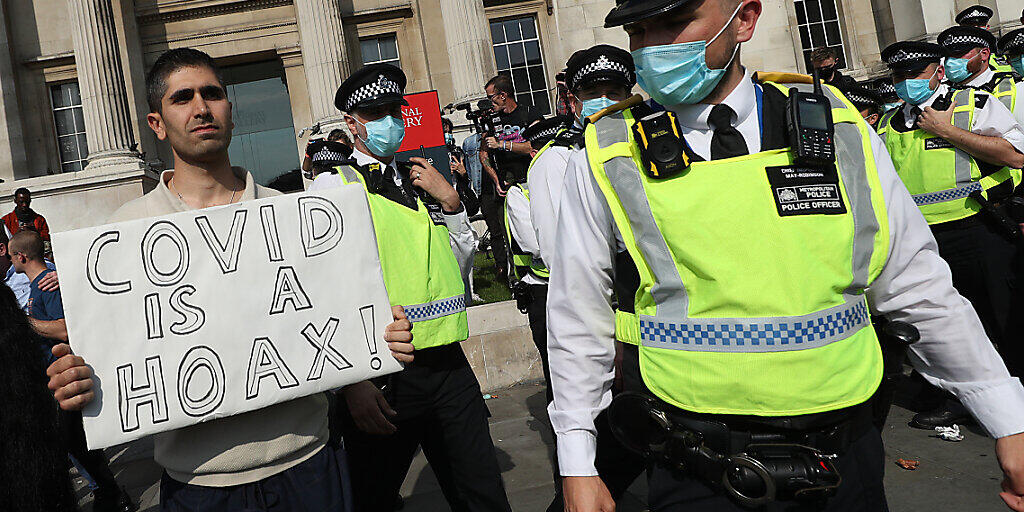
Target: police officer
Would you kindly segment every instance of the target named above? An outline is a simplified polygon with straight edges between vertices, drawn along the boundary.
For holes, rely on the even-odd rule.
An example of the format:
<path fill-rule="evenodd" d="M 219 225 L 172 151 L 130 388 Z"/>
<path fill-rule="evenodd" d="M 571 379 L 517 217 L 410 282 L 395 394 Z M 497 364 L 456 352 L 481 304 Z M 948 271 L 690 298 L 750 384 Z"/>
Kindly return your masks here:
<path fill-rule="evenodd" d="M 875 79 L 872 85 L 878 95 L 883 103 L 881 109 L 882 114 L 900 106 L 902 102 L 897 95 L 893 84 L 891 78 L 887 77 Z"/>
<path fill-rule="evenodd" d="M 942 46 L 920 42 L 898 42 L 883 50 L 882 56 L 892 71 L 896 89 L 908 105 L 883 117 L 879 130 L 899 174 L 927 221 L 938 243 L 939 252 L 951 267 L 953 286 L 975 306 L 989 336 L 1004 354 L 1016 338 L 1010 327 L 1013 316 L 1017 252 L 1013 224 L 1000 204 L 1008 198 L 1021 180 L 1020 167 L 1024 162 L 1024 133 L 1005 106 L 982 91 L 971 89 L 951 90 L 939 81 L 949 73 L 939 61 L 946 51 Z M 916 415 L 910 425 L 927 429 L 968 419 L 967 411 L 948 401 L 937 409 Z M 958 36 L 944 33 L 940 39 L 957 49 L 954 55 L 977 55 L 981 29 L 971 29 L 970 42 L 956 43 Z M 959 44 L 974 46 L 967 54 Z"/>
<path fill-rule="evenodd" d="M 1006 57 L 1014 73 L 994 76 L 987 90 L 1012 111 L 1018 123 L 1024 125 L 1024 109 L 1021 105 L 1024 101 L 1018 101 L 1023 91 L 1020 77 L 1024 77 L 1024 29 L 1016 29 L 1002 36 L 997 43 L 997 47 L 1000 53 Z"/>
<path fill-rule="evenodd" d="M 866 122 L 873 128 L 876 128 L 881 115 L 881 99 L 877 92 L 872 89 L 863 86 L 859 84 L 854 84 L 846 87 L 839 87 L 846 97 L 857 109 Z"/>
<path fill-rule="evenodd" d="M 629 430 L 651 455 L 669 463 L 649 465 L 649 508 L 655 511 L 746 510 L 736 503 L 802 491 L 820 498 L 800 510 L 885 510 L 882 445 L 865 406 L 877 387 L 883 367 L 868 313 L 882 314 L 916 324 L 925 340 L 912 347 L 914 364 L 930 379 L 957 393 L 997 440 L 997 452 L 1009 474 L 1007 500 L 1024 496 L 1024 477 L 1016 471 L 1024 456 L 1024 390 L 999 361 L 970 305 L 955 290 L 924 221 L 900 182 L 880 140 L 836 89 L 824 88 L 834 123 L 835 165 L 795 165 L 790 136 L 787 126 L 788 87 L 755 83 L 740 63 L 739 45 L 751 39 L 762 8 L 761 1 L 619 0 L 606 19 L 607 27 L 626 26 L 640 86 L 668 111 L 639 107 L 593 119 L 586 131 L 586 150 L 572 155 L 566 173 L 549 289 L 549 343 L 554 401 L 549 410 L 556 431 L 567 511 L 612 510 L 612 501 L 594 468 L 594 417 L 609 404 L 614 355 L 612 338 L 619 329 L 612 307 L 613 289 L 634 291 L 616 296 L 633 302 L 640 345 L 626 345 L 622 364 L 626 389 L 639 393 L 614 400 L 646 414 L 637 420 L 655 434 L 642 438 L 644 428 Z M 777 454 L 790 463 L 805 455 L 823 468 L 808 484 L 834 487 L 835 476 L 821 455 L 832 454 L 842 482 L 830 499 L 765 465 L 758 439 L 814 446 L 818 452 L 782 446 Z M 668 145 L 658 145 L 664 156 L 685 163 L 670 174 L 657 174 L 644 158 L 646 144 L 634 134 L 673 117 L 677 117 L 680 142 L 672 156 Z M 780 510 L 792 504 L 774 503 L 763 510 Z"/>
<path fill-rule="evenodd" d="M 994 14 L 991 9 L 982 5 L 975 5 L 967 8 L 958 13 L 955 17 L 955 22 L 961 26 L 981 28 L 987 32 L 990 28 L 990 21 Z M 1004 59 L 992 52 L 989 58 L 988 64 L 994 71 L 1003 72 L 1010 72 L 1011 70 Z"/>
<path fill-rule="evenodd" d="M 386 285 L 392 304 L 402 304 L 412 325 L 416 361 L 384 382 L 364 382 L 345 387 L 344 436 L 349 455 L 357 511 L 392 511 L 417 448 L 422 448 L 453 511 L 509 511 L 508 504 L 487 423 L 488 413 L 476 378 L 459 344 L 468 337 L 461 271 L 465 276 L 472 262 L 475 238 L 456 190 L 423 158 L 412 158 L 410 162 L 396 162 L 395 154 L 405 136 L 401 109 L 406 77 L 398 67 L 377 63 L 356 71 L 340 85 L 334 102 L 337 108 L 345 113 L 345 124 L 354 136 L 353 164 L 339 166 L 334 174 L 319 175 L 309 189 L 313 191 L 355 182 L 367 189 Z"/>
<path fill-rule="evenodd" d="M 343 130 L 339 129 L 332 129 L 325 139 L 310 141 L 307 145 L 301 168 L 308 178 L 313 179 L 319 173 L 318 169 L 325 170 L 347 162 L 352 152 L 351 143 Z"/>
<path fill-rule="evenodd" d="M 947 56 L 944 61 L 945 76 L 947 81 L 955 87 L 969 87 L 987 92 L 1013 112 L 1016 120 L 1020 123 L 1020 117 L 1015 113 L 1017 92 L 1016 77 L 1012 71 L 994 71 L 988 64 L 990 55 L 994 54 L 997 44 L 996 37 L 984 29 L 967 26 L 957 26 L 944 30 L 936 41 L 945 49 Z"/>

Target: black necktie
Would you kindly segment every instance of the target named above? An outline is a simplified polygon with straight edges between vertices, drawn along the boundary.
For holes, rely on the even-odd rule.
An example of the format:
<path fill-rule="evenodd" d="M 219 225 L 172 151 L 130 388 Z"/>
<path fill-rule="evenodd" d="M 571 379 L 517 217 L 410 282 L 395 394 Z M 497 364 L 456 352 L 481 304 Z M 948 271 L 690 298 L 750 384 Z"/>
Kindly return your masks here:
<path fill-rule="evenodd" d="M 416 210 L 416 203 L 414 197 L 411 196 L 404 185 L 409 182 L 403 180 L 403 185 L 399 185 L 395 183 L 395 171 L 391 166 L 387 166 L 384 171 L 383 188 L 381 195 L 392 201 Z M 408 180 L 407 175 L 404 179 Z"/>
<path fill-rule="evenodd" d="M 911 118 L 911 122 L 908 128 L 912 128 L 917 126 L 917 124 L 919 117 L 923 110 L 917 106 L 913 106 L 910 111 Z"/>
<path fill-rule="evenodd" d="M 731 125 L 733 110 L 725 104 L 718 104 L 712 108 L 708 120 L 709 124 L 714 130 L 710 147 L 711 160 L 714 160 L 746 155 L 749 153 L 746 143 L 741 133 Z"/>

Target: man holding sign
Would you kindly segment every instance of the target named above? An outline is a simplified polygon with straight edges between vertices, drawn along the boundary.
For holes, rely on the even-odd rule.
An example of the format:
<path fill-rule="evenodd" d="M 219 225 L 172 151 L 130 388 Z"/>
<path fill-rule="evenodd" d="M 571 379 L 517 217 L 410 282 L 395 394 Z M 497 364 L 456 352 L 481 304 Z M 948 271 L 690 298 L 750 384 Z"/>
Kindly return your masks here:
<path fill-rule="evenodd" d="M 146 371 L 161 368 L 159 357 L 119 367 L 116 376 L 104 375 L 102 386 L 92 376 L 92 368 L 65 343 L 52 349 L 59 359 L 49 367 L 50 387 L 63 410 L 79 410 L 94 400 L 100 401 L 98 414 L 86 410 L 86 419 L 103 420 L 106 406 L 135 413 L 132 426 L 138 431 L 142 409 L 170 424 L 168 409 L 182 408 L 196 423 L 155 435 L 155 459 L 165 469 L 160 493 L 163 511 L 267 509 L 295 511 L 316 510 L 350 511 L 351 500 L 343 449 L 328 445 L 327 400 L 322 392 L 273 404 L 274 398 L 247 396 L 264 408 L 228 417 L 203 403 L 209 396 L 191 395 L 181 376 L 203 375 L 224 378 L 224 368 L 232 369 L 243 358 L 260 371 L 255 388 L 286 396 L 281 381 L 306 378 L 305 371 L 282 369 L 281 355 L 305 347 L 279 345 L 280 354 L 268 338 L 229 340 L 247 353 L 225 358 L 219 375 L 207 359 L 183 357 L 181 364 L 165 360 L 164 373 L 179 376 L 164 383 L 167 397 L 177 390 L 177 400 L 166 399 L 131 409 L 133 396 L 144 385 L 153 387 L 155 374 Z M 192 261 L 193 271 L 181 270 L 179 274 L 205 278 L 233 273 L 240 259 L 254 262 L 253 252 L 274 262 L 284 261 L 289 249 L 267 225 L 273 225 L 275 203 L 262 202 L 254 228 L 244 229 L 245 201 L 279 195 L 274 191 L 258 186 L 247 171 L 229 165 L 228 150 L 232 128 L 231 105 L 217 67 L 206 53 L 190 49 L 175 49 L 162 54 L 148 74 L 149 124 L 159 139 L 169 141 L 174 153 L 175 170 L 164 172 L 155 190 L 117 210 L 112 223 L 159 216 L 143 239 L 143 260 L 157 252 L 152 246 L 177 242 L 184 250 L 176 265 L 187 267 L 188 252 L 179 228 L 168 220 L 187 216 L 206 238 L 205 243 L 218 258 Z M 225 341 L 210 338 L 212 326 L 203 331 L 202 290 L 185 284 L 171 293 L 170 308 L 183 319 L 171 325 L 165 334 L 160 313 L 161 293 L 146 294 L 144 327 L 153 351 L 169 353 L 199 339 L 220 347 Z M 90 248 L 88 284 L 108 295 L 94 302 L 118 300 L 148 286 L 147 276 L 115 283 L 114 271 L 130 275 L 132 264 L 96 268 L 105 253 L 138 257 L 138 245 L 131 251 L 117 243 L 118 230 L 101 234 Z M 261 312 L 246 309 L 247 282 L 240 292 L 227 289 L 208 291 L 217 296 L 204 306 L 213 309 L 224 296 L 238 301 L 231 314 L 205 317 L 205 324 L 216 324 L 215 338 L 240 337 Z M 271 316 L 283 296 L 281 309 L 316 311 L 296 279 L 294 268 L 280 266 Z M 383 335 L 395 360 L 412 362 L 411 326 L 400 307 L 392 309 L 393 320 Z M 118 350 L 97 351 L 89 362 L 99 374 L 136 340 L 112 339 Z M 89 323 L 75 324 L 73 310 L 90 310 L 88 300 L 69 301 L 72 290 L 66 284 L 64 297 L 71 343 L 76 343 L 76 331 Z M 202 229 L 228 213 L 227 204 L 242 221 L 236 238 L 234 223 L 230 234 Z M 153 285 L 179 286 L 163 261 L 145 266 Z M 320 355 L 335 348 L 320 345 L 307 381 L 326 373 L 336 361 L 325 362 Z M 122 229 L 125 240 L 131 236 L 128 223 L 99 228 Z M 314 327 L 313 335 L 324 333 L 338 321 L 332 317 L 325 327 Z M 231 391 L 252 389 L 243 376 L 240 386 L 233 381 Z M 311 222 L 303 242 L 319 237 Z M 193 253 L 205 250 L 203 238 L 198 236 Z M 319 283 L 303 282 L 312 297 Z M 241 245 L 246 236 L 258 237 L 254 244 Z M 200 217 L 186 212 L 208 207 Z M 117 318 L 120 325 L 140 319 Z M 346 225 L 346 232 L 368 228 Z M 190 371 L 205 364 L 209 372 Z M 316 303 L 317 308 L 330 310 L 330 304 Z M 311 344 L 320 336 L 306 336 Z M 93 333 L 79 331 L 85 339 Z M 277 220 L 283 223 L 286 211 Z"/>
<path fill-rule="evenodd" d="M 391 512 L 418 446 L 422 448 L 453 511 L 510 511 L 487 422 L 487 409 L 475 376 L 459 344 L 468 338 L 463 279 L 470 269 L 476 240 L 457 192 L 425 158 L 413 157 L 410 162 L 396 162 L 395 154 L 405 137 L 403 115 L 405 75 L 399 68 L 384 63 L 364 67 L 347 78 L 336 93 L 335 106 L 343 112 L 354 142 L 353 165 L 338 166 L 335 174 L 320 174 L 309 190 L 324 190 L 354 182 L 367 188 L 386 286 L 391 303 L 403 305 L 412 324 L 417 361 L 383 381 L 353 384 L 343 390 L 348 410 L 344 420 L 346 445 L 349 451 L 356 507 L 361 512 Z"/>

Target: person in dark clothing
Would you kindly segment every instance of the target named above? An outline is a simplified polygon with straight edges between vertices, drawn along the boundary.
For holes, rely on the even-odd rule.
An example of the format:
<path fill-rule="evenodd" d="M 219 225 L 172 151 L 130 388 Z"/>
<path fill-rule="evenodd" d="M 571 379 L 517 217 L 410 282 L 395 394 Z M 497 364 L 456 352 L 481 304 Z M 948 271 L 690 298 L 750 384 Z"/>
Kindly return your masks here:
<path fill-rule="evenodd" d="M 45 512 L 62 512 L 75 509 L 74 497 L 67 471 L 67 452 L 61 439 L 56 407 L 46 387 L 45 366 L 37 351 L 41 341 L 31 328 L 13 292 L 5 286 L 0 286 L 0 366 L 6 378 L 6 387 L 0 398 L 0 468 L 0 503 L 26 510 Z"/>
<path fill-rule="evenodd" d="M 324 169 L 329 169 L 348 161 L 352 152 L 351 141 L 342 129 L 333 129 L 328 135 L 326 139 L 315 140 L 308 143 L 302 165 L 302 171 L 307 174 L 307 178 L 312 179 Z"/>
<path fill-rule="evenodd" d="M 486 83 L 485 91 L 501 123 L 495 127 L 496 133 L 487 135 L 481 143 L 479 154 L 485 174 L 481 198 L 481 208 L 486 220 L 491 239 L 491 246 L 500 282 L 508 282 L 508 257 L 503 212 L 504 197 L 512 184 L 526 182 L 526 175 L 531 159 L 530 155 L 533 150 L 530 143 L 522 136 L 527 127 L 542 118 L 533 107 L 518 106 L 511 79 L 504 75 L 497 75 Z M 490 159 L 492 153 L 497 168 L 492 167 Z"/>
<path fill-rule="evenodd" d="M 818 76 L 827 84 L 842 88 L 857 85 L 854 79 L 843 74 L 837 68 L 839 65 L 839 58 L 834 48 L 826 47 L 822 47 L 812 51 L 810 58 L 812 66 L 818 70 Z"/>
<path fill-rule="evenodd" d="M 453 186 L 459 194 L 468 216 L 472 217 L 480 212 L 480 200 L 473 188 L 466 164 L 466 158 L 462 148 L 455 143 L 453 131 L 454 126 L 451 120 L 447 118 L 442 118 L 442 125 L 450 162 L 450 169 L 453 179 Z"/>
<path fill-rule="evenodd" d="M 23 231 L 13 236 L 8 245 L 12 264 L 17 272 L 26 274 L 31 280 L 31 289 L 28 307 L 31 326 L 44 337 L 35 346 L 33 352 L 40 361 L 48 364 L 55 360 L 50 350 L 57 340 L 66 342 L 68 338 L 60 290 L 44 291 L 39 288 L 39 281 L 52 271 L 46 267 L 43 257 L 43 241 L 39 234 L 33 231 Z M 118 485 L 109 467 L 107 459 L 102 450 L 88 450 L 80 411 L 60 411 L 60 421 L 61 437 L 66 444 L 67 451 L 82 465 L 97 484 L 93 509 L 98 512 L 132 512 L 138 508 L 127 494 Z"/>

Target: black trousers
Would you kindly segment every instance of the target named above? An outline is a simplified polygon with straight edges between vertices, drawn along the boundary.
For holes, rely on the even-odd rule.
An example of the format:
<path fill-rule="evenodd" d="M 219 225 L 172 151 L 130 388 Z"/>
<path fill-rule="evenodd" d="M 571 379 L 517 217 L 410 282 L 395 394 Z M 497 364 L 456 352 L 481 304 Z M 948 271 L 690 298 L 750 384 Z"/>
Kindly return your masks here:
<path fill-rule="evenodd" d="M 648 508 L 653 512 L 766 512 L 884 512 L 888 510 L 883 486 L 884 468 L 884 451 L 880 434 L 873 428 L 853 442 L 838 460 L 837 465 L 842 481 L 836 495 L 826 501 L 812 503 L 790 502 L 775 502 L 756 509 L 742 507 L 729 498 L 694 479 L 681 476 L 661 466 L 652 466 L 648 472 L 649 491 Z"/>
<path fill-rule="evenodd" d="M 996 229 L 980 214 L 970 218 L 934 226 L 932 230 L 938 244 L 940 256 L 950 265 L 953 283 L 956 290 L 973 304 L 989 337 L 996 346 L 1010 370 L 1017 376 L 1021 376 L 1019 369 L 1024 363 L 1019 332 L 1024 323 L 1019 312 L 1024 305 L 1024 274 L 1022 268 L 1020 245 Z"/>
<path fill-rule="evenodd" d="M 504 215 L 504 198 L 492 193 L 480 196 L 480 209 L 484 217 L 490 236 L 490 245 L 495 262 L 495 266 L 500 276 L 507 276 L 508 268 L 507 242 L 505 230 Z"/>
<path fill-rule="evenodd" d="M 68 453 L 75 457 L 93 479 L 99 488 L 94 493 L 101 496 L 113 496 L 120 492 L 119 488 L 114 476 L 109 468 L 108 460 L 102 450 L 88 450 L 84 430 L 81 411 L 68 411 L 60 410 L 60 422 L 63 436 L 67 446 Z"/>
<path fill-rule="evenodd" d="M 615 437 L 611 431 L 606 412 L 602 411 L 594 420 L 597 431 L 597 452 L 594 465 L 614 500 L 619 500 L 629 487 L 645 470 L 644 460 L 638 455 L 625 448 Z M 546 313 L 547 285 L 531 285 L 532 301 L 528 309 L 528 316 L 534 342 L 541 356 L 546 386 L 547 404 L 553 400 L 547 350 Z M 559 474 L 558 476 L 557 448 L 554 462 L 555 497 L 548 508 L 548 512 L 560 512 L 565 509 Z"/>
<path fill-rule="evenodd" d="M 391 436 L 374 436 L 361 431 L 354 425 L 342 398 L 338 405 L 351 472 L 355 506 L 357 512 L 391 512 L 417 449 L 422 449 L 453 512 L 510 511 L 487 421 L 488 413 L 478 382 L 460 346 L 451 345 L 417 351 L 415 361 L 390 378 L 384 394 L 399 415 L 391 420 L 398 430 Z"/>

